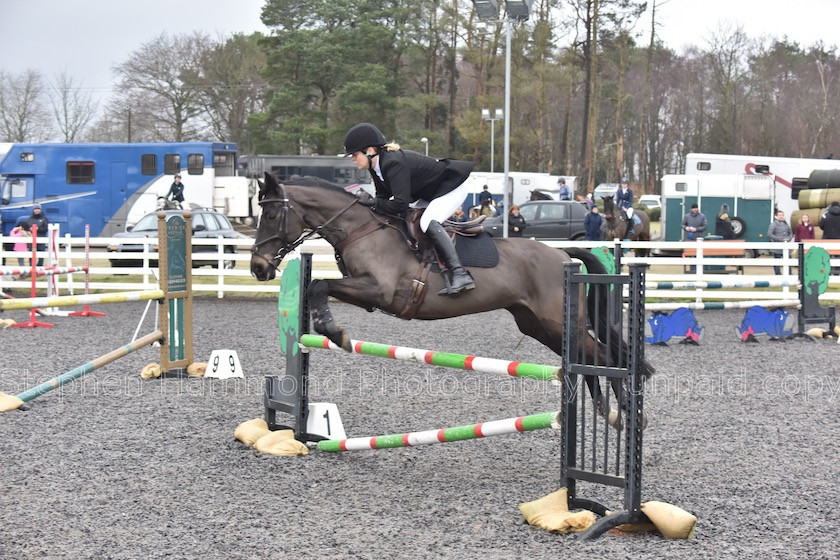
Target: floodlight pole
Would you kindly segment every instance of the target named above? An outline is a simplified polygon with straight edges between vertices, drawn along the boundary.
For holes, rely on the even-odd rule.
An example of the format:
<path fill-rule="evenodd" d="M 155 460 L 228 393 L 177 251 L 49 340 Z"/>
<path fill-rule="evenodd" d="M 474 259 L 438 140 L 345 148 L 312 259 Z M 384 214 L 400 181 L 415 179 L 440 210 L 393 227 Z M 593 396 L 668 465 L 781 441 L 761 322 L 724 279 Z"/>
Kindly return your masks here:
<path fill-rule="evenodd" d="M 512 191 L 509 181 L 510 151 L 510 126 L 511 116 L 510 101 L 511 79 L 511 29 L 510 18 L 506 16 L 504 20 L 506 40 L 505 59 L 505 88 L 504 113 L 505 117 L 504 126 L 504 178 L 503 221 L 503 237 L 508 237 L 509 229 L 509 221 L 508 217 L 512 201 Z"/>

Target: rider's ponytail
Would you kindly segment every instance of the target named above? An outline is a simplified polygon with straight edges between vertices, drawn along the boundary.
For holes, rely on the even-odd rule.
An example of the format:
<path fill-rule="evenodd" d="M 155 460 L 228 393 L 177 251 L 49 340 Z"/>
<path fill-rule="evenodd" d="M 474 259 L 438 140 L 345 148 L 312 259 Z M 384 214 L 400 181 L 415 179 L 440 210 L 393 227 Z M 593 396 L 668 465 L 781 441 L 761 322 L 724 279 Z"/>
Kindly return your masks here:
<path fill-rule="evenodd" d="M 400 145 L 394 142 L 390 142 L 392 143 L 387 143 L 383 146 L 386 150 L 387 151 L 398 151 L 401 149 Z"/>

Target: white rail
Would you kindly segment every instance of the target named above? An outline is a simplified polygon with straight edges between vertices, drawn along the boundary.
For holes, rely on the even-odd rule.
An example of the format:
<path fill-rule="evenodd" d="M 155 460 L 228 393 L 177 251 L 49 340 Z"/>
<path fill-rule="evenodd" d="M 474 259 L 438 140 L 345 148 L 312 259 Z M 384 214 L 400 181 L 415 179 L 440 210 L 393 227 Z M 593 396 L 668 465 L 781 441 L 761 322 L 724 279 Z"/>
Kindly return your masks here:
<path fill-rule="evenodd" d="M 695 289 L 649 289 L 645 292 L 649 301 L 691 300 L 700 303 L 704 301 L 767 300 L 792 300 L 797 298 L 797 243 L 763 243 L 727 242 L 728 247 L 760 253 L 757 258 L 725 258 L 702 255 L 702 242 L 616 242 L 544 241 L 550 247 L 605 247 L 609 253 L 619 246 L 623 252 L 621 262 L 625 266 L 635 262 L 642 262 L 651 266 L 647 275 L 647 282 L 718 282 L 727 275 L 718 273 L 721 266 L 726 264 L 728 273 L 734 277 L 733 265 L 743 267 L 743 274 L 737 276 L 738 284 L 773 279 L 791 285 L 757 289 L 748 287 L 715 290 Z M 212 268 L 206 265 L 193 269 L 193 289 L 198 294 L 215 294 L 219 299 L 228 294 L 270 295 L 279 292 L 279 280 L 265 283 L 256 281 L 249 271 L 251 239 L 194 239 L 194 261 L 215 264 Z M 133 291 L 157 288 L 155 260 L 156 238 L 130 240 L 145 247 L 141 252 L 122 253 L 108 252 L 108 246 L 126 242 L 125 238 L 92 238 L 91 243 L 91 289 L 109 291 L 122 290 Z M 313 278 L 341 278 L 332 249 L 323 239 L 305 242 L 301 250 L 314 253 Z M 65 236 L 59 242 L 60 266 L 82 266 L 84 262 L 84 239 Z M 60 281 L 61 294 L 79 292 L 84 288 L 83 274 L 69 274 Z M 0 291 L 29 289 L 32 280 L 0 276 Z M 0 237 L 4 247 L 0 254 L 9 268 L 18 268 L 17 258 L 22 255 L 4 248 L 19 238 Z M 831 276 L 829 289 L 820 300 L 840 301 L 840 276 Z M 674 256 L 635 257 L 634 249 L 646 249 L 660 253 L 670 250 Z M 686 248 L 696 249 L 697 257 L 680 257 Z M 784 251 L 781 259 L 764 254 L 772 249 Z M 39 279 L 35 286 L 41 290 L 46 289 L 47 282 Z M 831 258 L 831 265 L 840 269 L 840 258 Z M 836 250 L 836 245 L 816 243 L 814 245 Z M 132 261 L 140 266 L 119 266 L 121 262 Z M 781 266 L 782 275 L 775 276 L 773 266 Z M 234 268 L 226 268 L 226 263 L 234 263 Z M 688 272 L 692 266 L 697 268 L 694 272 Z"/>

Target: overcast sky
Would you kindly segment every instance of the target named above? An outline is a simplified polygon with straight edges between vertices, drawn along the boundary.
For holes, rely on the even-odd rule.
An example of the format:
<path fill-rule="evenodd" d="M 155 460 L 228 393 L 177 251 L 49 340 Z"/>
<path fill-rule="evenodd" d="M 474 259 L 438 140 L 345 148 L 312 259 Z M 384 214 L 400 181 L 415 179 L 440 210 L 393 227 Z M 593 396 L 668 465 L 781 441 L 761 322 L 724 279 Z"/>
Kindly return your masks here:
<path fill-rule="evenodd" d="M 3 43 L 0 49 L 0 70 L 15 74 L 30 68 L 37 69 L 48 79 L 65 69 L 98 97 L 109 95 L 112 83 L 111 67 L 124 60 L 143 43 L 151 40 L 162 32 L 183 33 L 200 30 L 214 36 L 240 32 L 267 31 L 259 19 L 263 0 L 0 0 L 0 20 L 3 24 Z M 708 38 L 721 22 L 742 25 L 749 37 L 787 37 L 808 47 L 820 39 L 828 45 L 840 44 L 840 0 L 659 0 L 659 37 L 678 52 L 686 45 L 706 46 Z M 639 25 L 640 33 L 649 28 L 649 15 Z"/>

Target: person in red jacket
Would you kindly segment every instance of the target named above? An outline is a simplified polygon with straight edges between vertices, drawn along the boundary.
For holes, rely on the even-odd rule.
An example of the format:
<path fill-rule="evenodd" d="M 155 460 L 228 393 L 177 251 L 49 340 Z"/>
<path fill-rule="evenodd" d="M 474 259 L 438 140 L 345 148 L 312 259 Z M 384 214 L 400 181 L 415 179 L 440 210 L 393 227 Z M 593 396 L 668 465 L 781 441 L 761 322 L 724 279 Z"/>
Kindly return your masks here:
<path fill-rule="evenodd" d="M 808 214 L 803 214 L 800 219 L 794 230 L 794 240 L 798 242 L 806 240 L 811 240 L 815 239 L 815 234 L 814 225 L 810 221 Z"/>
<path fill-rule="evenodd" d="M 428 237 L 447 268 L 448 284 L 438 295 L 457 295 L 464 291 L 474 289 L 475 285 L 471 275 L 462 265 L 451 240 L 441 224 L 458 208 L 462 206 L 468 194 L 469 185 L 465 183 L 475 164 L 471 162 L 448 159 L 436 159 L 414 151 L 402 150 L 398 144 L 387 143 L 381 131 L 371 123 L 359 123 L 349 130 L 344 141 L 345 154 L 352 158 L 357 167 L 369 171 L 376 189 L 376 198 L 360 199 L 376 213 L 404 216 L 411 206 L 419 207 L 426 206 L 420 221 L 420 228 Z"/>

